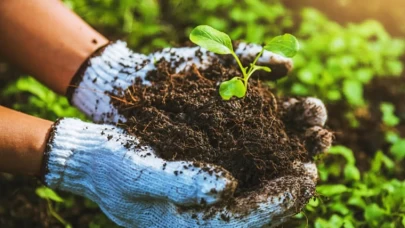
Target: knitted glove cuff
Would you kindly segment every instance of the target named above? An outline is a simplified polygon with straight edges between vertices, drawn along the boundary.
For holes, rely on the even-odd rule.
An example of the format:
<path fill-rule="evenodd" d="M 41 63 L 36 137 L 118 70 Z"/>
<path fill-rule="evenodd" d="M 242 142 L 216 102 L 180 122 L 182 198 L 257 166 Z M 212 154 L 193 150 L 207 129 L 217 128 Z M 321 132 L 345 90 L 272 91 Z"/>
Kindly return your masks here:
<path fill-rule="evenodd" d="M 147 146 L 141 146 L 138 139 L 125 133 L 125 131 L 112 125 L 102 125 L 83 122 L 77 119 L 68 118 L 60 120 L 53 126 L 45 161 L 44 183 L 54 189 L 69 191 L 89 198 L 98 203 L 111 200 L 118 201 L 127 194 L 131 194 L 131 197 L 151 197 L 155 199 L 167 200 L 184 205 L 197 204 L 211 204 L 216 202 L 221 198 L 230 197 L 234 191 L 237 183 L 229 173 L 222 168 L 213 165 L 182 161 L 166 161 L 156 157 L 152 148 Z M 108 193 L 108 199 L 102 196 Z"/>
<path fill-rule="evenodd" d="M 119 97 L 123 95 L 124 90 L 130 86 L 138 78 L 143 79 L 147 73 L 154 67 L 148 58 L 144 55 L 135 53 L 128 49 L 125 42 L 117 41 L 118 42 L 112 43 L 100 50 L 90 57 L 77 73 L 72 81 L 72 85 L 68 92 L 68 97 L 73 105 L 77 107 L 88 116 L 97 122 L 106 121 L 113 122 L 117 122 L 124 119 L 111 104 L 111 100 L 114 96 Z"/>
<path fill-rule="evenodd" d="M 104 180 L 89 180 L 92 172 L 94 158 L 101 155 L 106 156 L 106 152 L 111 150 L 115 153 L 125 153 L 124 149 L 115 147 L 116 142 L 109 142 L 110 139 L 120 137 L 119 133 L 122 130 L 116 129 L 110 125 L 97 125 L 83 122 L 78 119 L 59 119 L 53 126 L 51 131 L 43 164 L 43 180 L 46 185 L 54 189 L 58 189 L 70 191 L 77 194 L 89 196 L 94 195 L 91 184 L 94 182 L 101 182 Z M 103 133 L 108 130 L 108 135 Z M 108 150 L 103 149 L 101 148 L 108 148 Z"/>

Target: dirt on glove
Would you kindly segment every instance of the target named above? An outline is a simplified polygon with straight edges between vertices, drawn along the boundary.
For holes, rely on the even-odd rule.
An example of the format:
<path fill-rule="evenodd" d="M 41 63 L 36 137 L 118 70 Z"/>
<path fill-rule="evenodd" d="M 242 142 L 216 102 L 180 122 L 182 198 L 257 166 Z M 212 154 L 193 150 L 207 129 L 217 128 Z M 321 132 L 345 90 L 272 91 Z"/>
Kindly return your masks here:
<path fill-rule="evenodd" d="M 238 181 L 237 195 L 259 188 L 264 181 L 287 175 L 299 175 L 300 171 L 293 167 L 293 161 L 307 161 L 311 159 L 307 151 L 302 135 L 301 126 L 287 122 L 292 118 L 283 118 L 284 110 L 267 86 L 259 80 L 251 79 L 249 83 L 247 94 L 242 100 L 234 98 L 228 101 L 223 101 L 218 92 L 220 82 L 241 74 L 236 65 L 230 64 L 215 62 L 207 69 L 203 70 L 192 67 L 185 72 L 175 73 L 169 63 L 162 60 L 156 62 L 157 70 L 150 72 L 146 79 L 151 82 L 152 86 L 143 85 L 140 79 L 131 87 L 125 91 L 125 97 L 120 99 L 112 99 L 114 104 L 118 109 L 128 120 L 123 127 L 136 136 L 146 145 L 152 146 L 160 157 L 169 161 L 181 160 L 211 163 L 221 166 L 229 171 Z"/>

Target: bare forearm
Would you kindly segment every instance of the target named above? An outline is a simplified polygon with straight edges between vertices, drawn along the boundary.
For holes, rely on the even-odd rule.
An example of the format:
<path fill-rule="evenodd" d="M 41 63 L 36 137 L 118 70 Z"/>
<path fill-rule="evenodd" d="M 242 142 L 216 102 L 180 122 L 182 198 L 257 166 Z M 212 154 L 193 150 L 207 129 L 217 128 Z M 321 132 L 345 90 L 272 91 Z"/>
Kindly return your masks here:
<path fill-rule="evenodd" d="M 0 5 L 0 54 L 39 79 L 41 81 L 55 91 L 61 94 L 65 94 L 67 88 L 73 76 L 85 59 L 93 53 L 98 48 L 108 43 L 107 39 L 93 29 L 70 10 L 65 7 L 59 0 L 1 0 Z"/>
<path fill-rule="evenodd" d="M 17 173 L 33 175 L 39 175 L 43 156 L 48 136 L 49 130 L 52 124 L 52 122 L 11 110 L 4 107 L 0 106 L 0 172 Z"/>

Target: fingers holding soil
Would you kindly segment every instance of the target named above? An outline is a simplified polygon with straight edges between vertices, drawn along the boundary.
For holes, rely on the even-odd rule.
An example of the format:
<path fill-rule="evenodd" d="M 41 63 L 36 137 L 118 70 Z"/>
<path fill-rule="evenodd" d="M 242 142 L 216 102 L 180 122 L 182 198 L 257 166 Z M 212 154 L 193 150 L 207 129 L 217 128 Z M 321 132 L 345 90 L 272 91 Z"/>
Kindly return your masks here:
<path fill-rule="evenodd" d="M 332 144 L 334 138 L 333 133 L 328 130 L 323 128 L 327 119 L 327 111 L 322 101 L 316 98 L 288 98 L 281 102 L 281 117 L 292 135 L 297 135 L 303 141 L 310 158 L 315 156 L 328 150 Z"/>
<path fill-rule="evenodd" d="M 258 219 L 269 219 L 269 215 L 276 217 L 287 217 L 299 212 L 303 207 L 315 193 L 315 184 L 310 176 L 302 176 L 298 177 L 294 176 L 285 176 L 265 183 L 263 187 L 260 189 L 247 195 L 241 196 L 235 199 L 236 203 L 228 208 L 229 213 L 236 213 L 241 215 L 246 214 L 249 219 L 257 218 Z"/>
<path fill-rule="evenodd" d="M 312 157 L 324 152 L 328 150 L 331 146 L 334 138 L 333 133 L 328 130 L 318 126 L 313 126 L 315 127 L 308 128 L 305 133 L 304 138 L 305 136 L 305 146 L 308 152 Z"/>
<path fill-rule="evenodd" d="M 164 61 L 170 62 L 172 68 L 173 68 L 174 72 L 178 73 L 189 68 L 194 65 L 198 68 L 205 69 L 209 67 L 216 59 L 217 61 L 217 56 L 213 53 L 206 50 L 200 47 L 183 47 L 179 48 L 165 48 L 160 51 L 153 53 L 149 55 L 149 59 L 159 62 Z"/>
<path fill-rule="evenodd" d="M 297 125 L 306 127 L 313 126 L 324 126 L 327 119 L 327 112 L 326 108 L 321 100 L 315 98 L 309 97 L 311 98 L 289 98 L 281 102 L 282 111 L 282 115 L 285 122 L 291 122 Z"/>
<path fill-rule="evenodd" d="M 166 186 L 160 187 L 164 192 L 164 194 L 174 203 L 182 205 L 198 205 L 202 206 L 211 205 L 228 198 L 232 197 L 237 186 L 237 182 L 228 171 L 218 166 L 196 162 L 181 162 L 164 162 L 161 167 L 161 181 Z"/>
<path fill-rule="evenodd" d="M 194 224 L 205 227 L 214 227 L 218 226 L 233 227 L 237 227 L 241 226 L 248 227 L 261 227 L 266 225 L 271 227 L 276 226 L 295 214 L 297 214 L 315 194 L 315 183 L 310 176 L 287 176 L 275 179 L 266 183 L 260 188 L 248 194 L 239 196 L 233 200 L 205 209 L 198 209 L 185 208 L 179 209 L 180 214 L 187 220 Z"/>

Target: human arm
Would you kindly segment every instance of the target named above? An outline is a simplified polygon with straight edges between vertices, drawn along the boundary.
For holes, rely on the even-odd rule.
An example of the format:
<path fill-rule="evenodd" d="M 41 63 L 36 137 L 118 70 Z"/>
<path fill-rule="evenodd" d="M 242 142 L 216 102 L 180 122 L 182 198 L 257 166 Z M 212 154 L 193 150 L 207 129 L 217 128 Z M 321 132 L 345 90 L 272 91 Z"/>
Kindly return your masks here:
<path fill-rule="evenodd" d="M 0 54 L 13 63 L 33 75 L 43 83 L 58 93 L 64 95 L 68 87 L 73 76 L 81 65 L 94 51 L 108 43 L 107 39 L 92 28 L 58 0 L 5 0 L 0 2 Z"/>
<path fill-rule="evenodd" d="M 53 122 L 31 116 L 0 106 L 0 172 L 17 173 L 22 174 L 39 176 L 43 154 L 46 145 L 48 132 Z"/>

